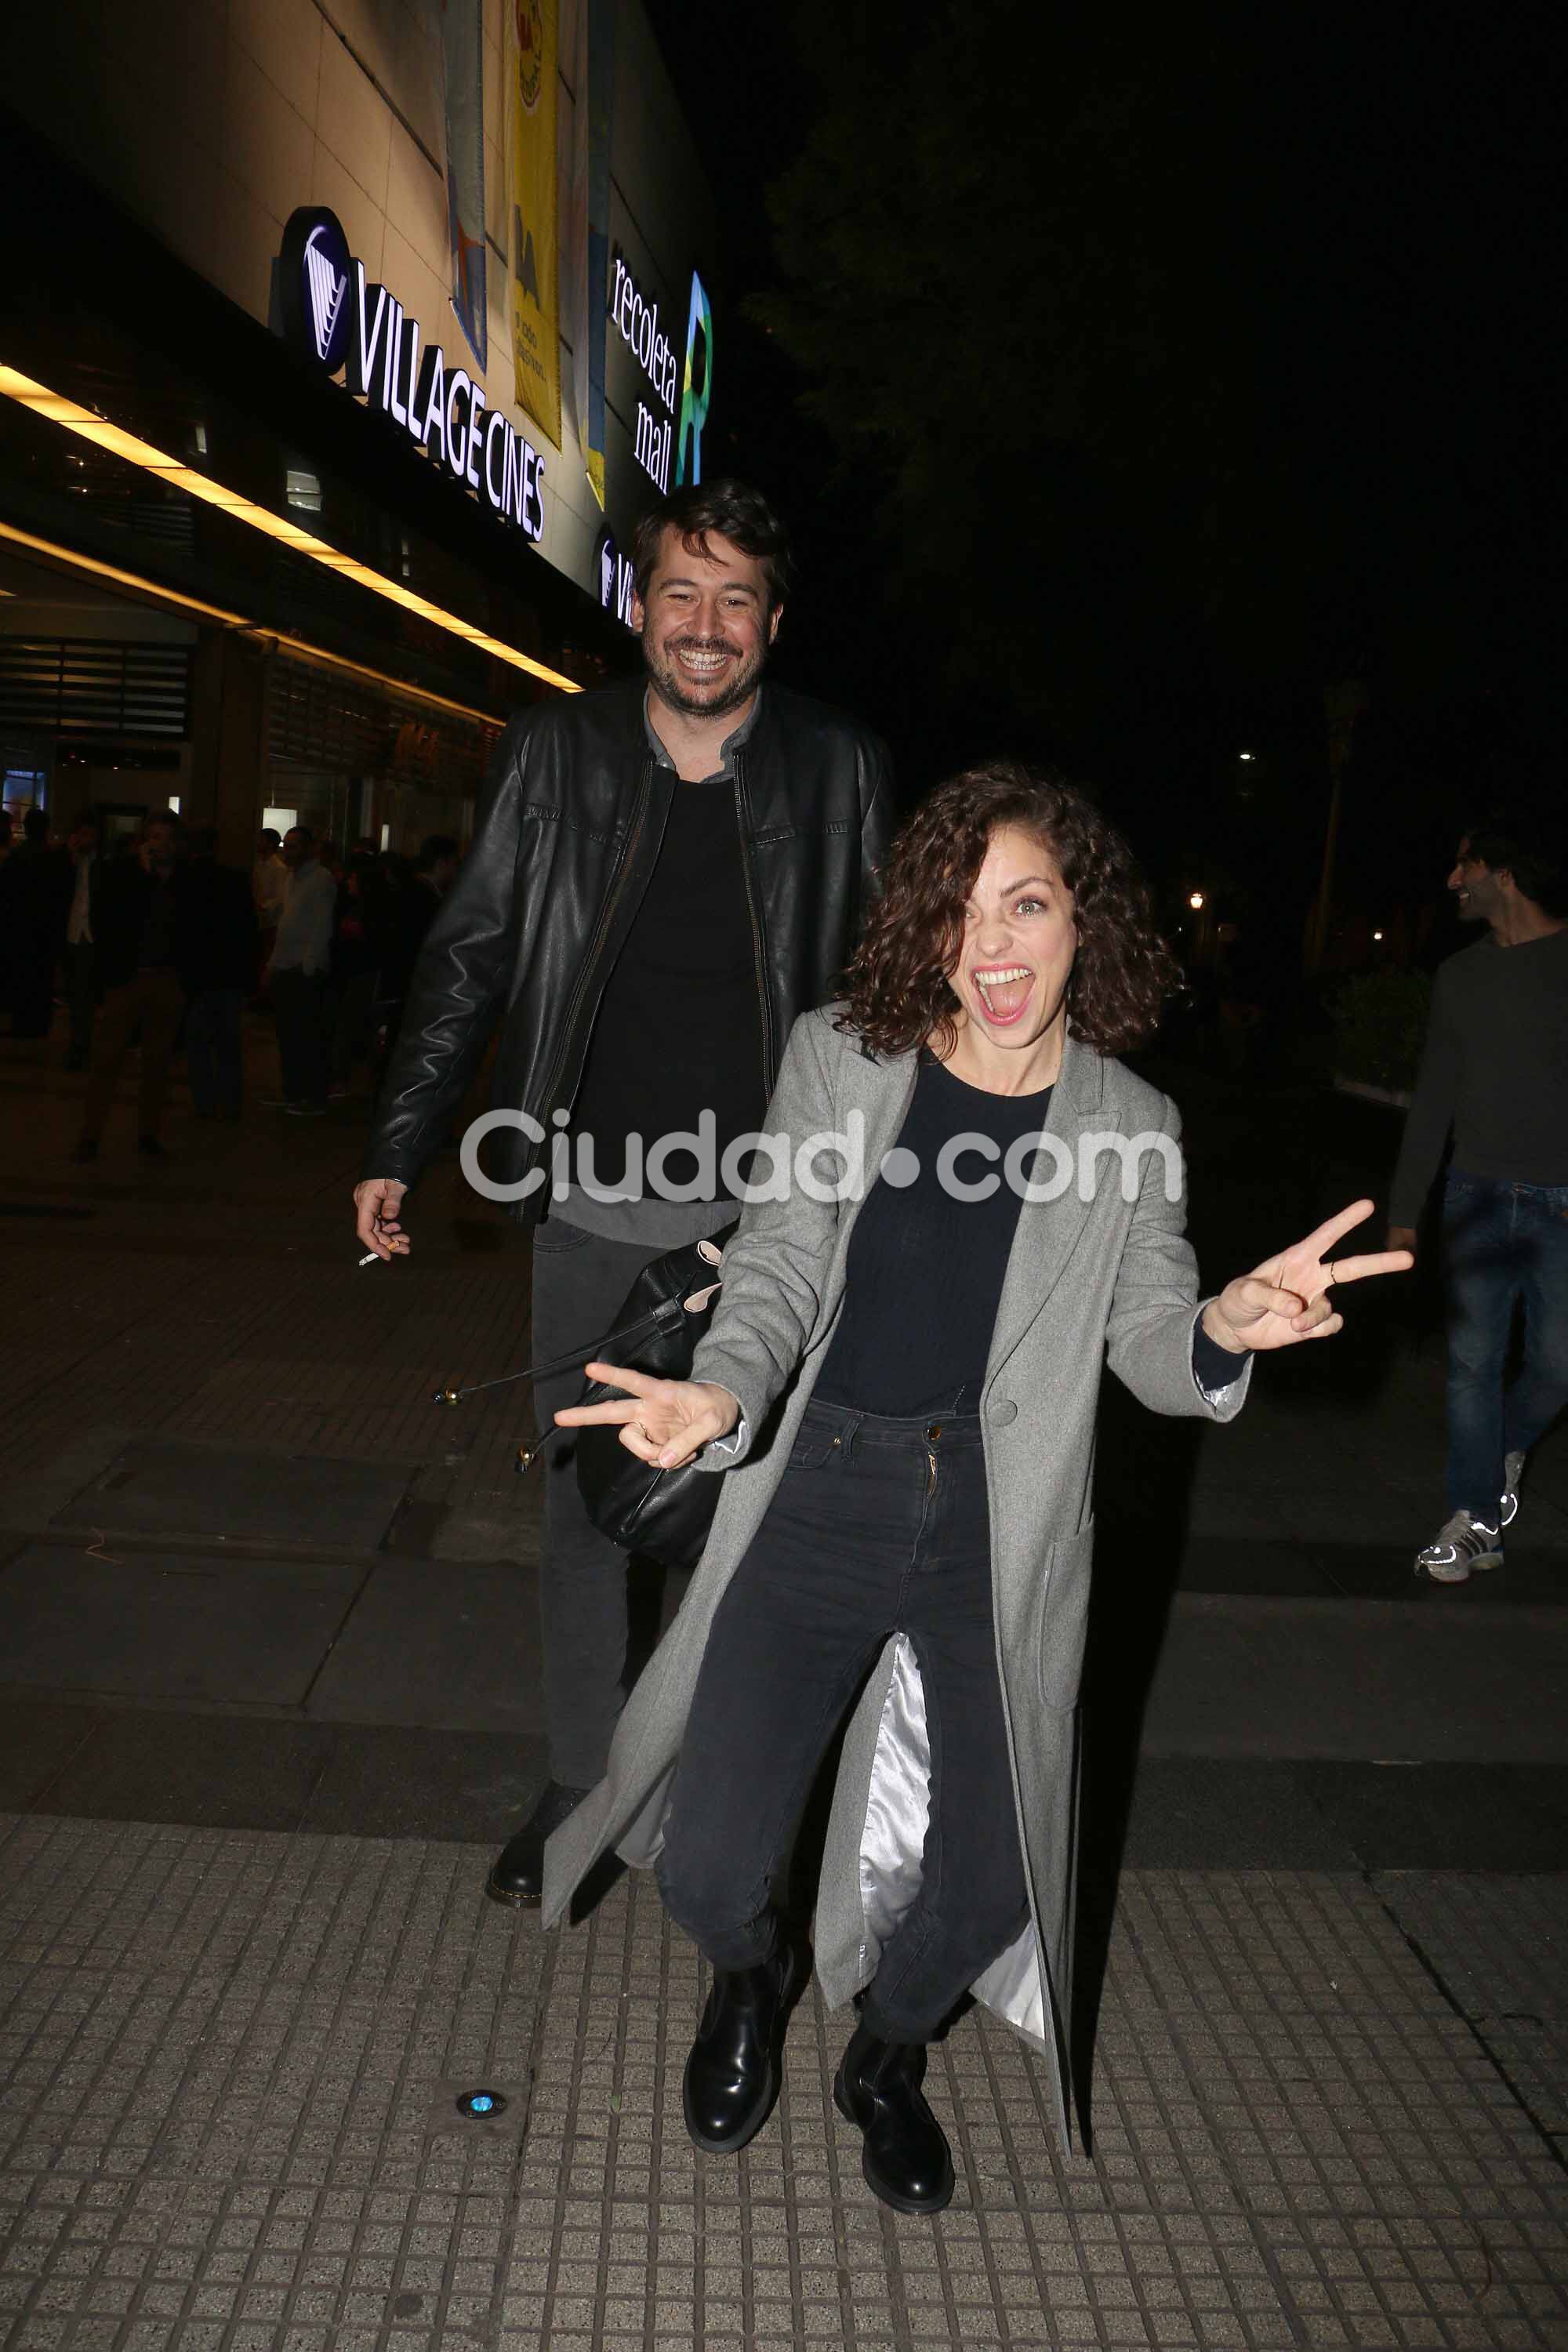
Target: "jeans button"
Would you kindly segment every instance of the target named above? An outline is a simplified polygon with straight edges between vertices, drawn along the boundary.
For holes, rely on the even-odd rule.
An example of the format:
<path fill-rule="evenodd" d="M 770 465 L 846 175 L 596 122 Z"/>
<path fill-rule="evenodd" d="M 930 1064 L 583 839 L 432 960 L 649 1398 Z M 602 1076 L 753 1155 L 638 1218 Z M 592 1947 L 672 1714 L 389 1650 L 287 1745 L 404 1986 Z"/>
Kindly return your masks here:
<path fill-rule="evenodd" d="M 942 1433 L 942 1425 L 939 1422 L 926 1426 L 925 1434 L 928 1441 L 934 1441 L 940 1439 Z"/>

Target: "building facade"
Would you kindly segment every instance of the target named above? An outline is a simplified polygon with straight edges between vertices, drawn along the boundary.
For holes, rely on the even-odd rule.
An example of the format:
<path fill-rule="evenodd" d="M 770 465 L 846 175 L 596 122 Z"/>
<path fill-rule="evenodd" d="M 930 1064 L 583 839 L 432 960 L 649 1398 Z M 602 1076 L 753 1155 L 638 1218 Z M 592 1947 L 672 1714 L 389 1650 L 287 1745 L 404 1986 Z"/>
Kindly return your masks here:
<path fill-rule="evenodd" d="M 498 729 L 518 706 L 597 684 L 627 664 L 630 531 L 657 491 L 698 475 L 712 379 L 711 205 L 677 99 L 637 0 L 58 0 L 0 30 L 11 187 L 0 368 L 0 749 L 9 810 L 41 802 L 58 827 L 91 805 L 111 831 L 171 801 L 240 857 L 259 824 L 300 817 L 340 845 L 365 836 L 406 849 L 430 830 L 464 835 Z"/>

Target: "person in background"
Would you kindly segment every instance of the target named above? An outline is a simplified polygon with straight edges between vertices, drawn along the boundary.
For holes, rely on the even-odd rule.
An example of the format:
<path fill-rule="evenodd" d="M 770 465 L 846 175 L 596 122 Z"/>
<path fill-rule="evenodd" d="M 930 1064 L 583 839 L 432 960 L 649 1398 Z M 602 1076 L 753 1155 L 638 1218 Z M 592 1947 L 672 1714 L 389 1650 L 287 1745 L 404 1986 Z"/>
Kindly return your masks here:
<path fill-rule="evenodd" d="M 338 887 L 331 954 L 332 1019 L 329 1095 L 335 1098 L 348 1096 L 354 1058 L 368 1045 L 372 1014 L 381 992 L 383 966 L 386 957 L 386 894 L 381 886 L 375 855 L 356 849 Z"/>
<path fill-rule="evenodd" d="M 271 961 L 278 929 L 289 891 L 289 868 L 280 852 L 280 836 L 275 829 L 264 826 L 258 834 L 257 850 L 251 874 L 252 893 L 260 938 L 259 970 L 265 971 Z"/>
<path fill-rule="evenodd" d="M 1493 812 L 1464 832 L 1447 883 L 1462 922 L 1486 925 L 1486 936 L 1440 966 L 1434 987 L 1427 1037 L 1391 1187 L 1389 1246 L 1415 1250 L 1418 1222 L 1451 1132 L 1454 1145 L 1442 1194 L 1442 1241 L 1447 1309 L 1447 1519 L 1416 1557 L 1415 1573 L 1430 1582 L 1454 1585 L 1504 1564 L 1503 1531 L 1515 1518 L 1526 1454 L 1568 1400 L 1568 865 L 1560 817 L 1523 810 Z M 1523 1309 L 1523 1357 L 1518 1378 L 1505 1390 L 1505 1368 L 1517 1310 Z"/>
<path fill-rule="evenodd" d="M 277 1024 L 282 1089 L 275 1103 L 295 1117 L 318 1117 L 325 1114 L 328 1085 L 326 995 L 337 895 L 336 882 L 318 856 L 311 829 L 298 824 L 285 835 L 282 854 L 289 874 L 288 897 L 277 929 L 268 969 L 271 999 Z"/>
<path fill-rule="evenodd" d="M 65 1066 L 68 1071 L 85 1070 L 89 1065 L 96 997 L 94 965 L 93 902 L 102 867 L 96 821 L 89 815 L 82 815 L 72 826 L 67 843 L 72 864 L 71 897 L 68 908 L 63 961 L 70 1024 L 70 1041 Z"/>
<path fill-rule="evenodd" d="M 193 833 L 182 891 L 182 919 L 178 954 L 180 979 L 188 999 L 185 1021 L 187 1073 L 197 1117 L 237 1120 L 241 1115 L 243 1089 L 242 1013 L 257 968 L 258 929 L 250 880 L 243 870 L 216 862 L 216 833 L 210 827 Z"/>
<path fill-rule="evenodd" d="M 65 851 L 49 846 L 47 815 L 37 807 L 28 809 L 23 820 L 23 838 L 0 872 L 0 938 L 5 962 L 11 1013 L 11 1034 L 17 1039 L 40 1039 L 47 1036 L 52 1021 L 55 976 L 61 950 L 70 892 L 70 866 Z"/>
<path fill-rule="evenodd" d="M 402 960 L 407 973 L 411 975 L 429 928 L 456 876 L 461 859 L 458 841 L 445 835 L 431 835 L 422 842 L 405 901 Z"/>
<path fill-rule="evenodd" d="M 142 1156 L 160 1160 L 166 1155 L 160 1136 L 170 1064 L 185 1005 L 177 971 L 183 908 L 181 889 L 184 836 L 178 820 L 167 811 L 149 814 L 133 851 L 107 864 L 93 903 L 95 975 L 100 996 L 81 1133 L 73 1156 L 79 1162 L 95 1161 L 122 1065 L 137 1031 L 141 1040 L 138 1137 Z"/>

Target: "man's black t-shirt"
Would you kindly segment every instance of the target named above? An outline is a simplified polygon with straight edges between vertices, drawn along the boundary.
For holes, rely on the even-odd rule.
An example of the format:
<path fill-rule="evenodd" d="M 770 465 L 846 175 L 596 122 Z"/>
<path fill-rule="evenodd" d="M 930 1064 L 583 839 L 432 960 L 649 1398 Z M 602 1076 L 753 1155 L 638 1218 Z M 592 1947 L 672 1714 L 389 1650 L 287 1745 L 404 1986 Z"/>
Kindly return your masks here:
<path fill-rule="evenodd" d="M 756 957 L 732 780 L 726 774 L 703 782 L 677 782 L 658 857 L 634 922 L 604 990 L 572 1118 L 574 1178 L 581 1181 L 583 1139 L 592 1139 L 594 1181 L 601 1188 L 620 1187 L 626 1176 L 628 1136 L 642 1136 L 645 1159 L 663 1135 L 697 1131 L 700 1111 L 711 1108 L 716 1125 L 716 1166 L 735 1137 L 761 1129 L 766 1098 Z M 637 1189 L 647 1195 L 692 1180 L 698 1164 L 690 1151 L 666 1154 L 662 1189 L 645 1181 Z M 724 1197 L 722 1181 L 702 1197 Z"/>

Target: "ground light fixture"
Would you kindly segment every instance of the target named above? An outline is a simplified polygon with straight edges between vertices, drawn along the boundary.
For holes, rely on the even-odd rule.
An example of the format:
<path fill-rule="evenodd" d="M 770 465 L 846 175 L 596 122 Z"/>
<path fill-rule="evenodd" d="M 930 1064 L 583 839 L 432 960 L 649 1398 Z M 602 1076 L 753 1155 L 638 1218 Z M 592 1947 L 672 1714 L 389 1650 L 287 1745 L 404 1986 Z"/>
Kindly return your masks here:
<path fill-rule="evenodd" d="M 0 393 L 39 415 L 289 547 L 295 552 L 414 613 L 426 621 L 567 693 L 582 691 L 577 683 L 353 558 L 347 556 L 299 525 L 243 497 L 75 402 L 9 367 L 0 363 Z"/>
<path fill-rule="evenodd" d="M 471 2119 L 484 2119 L 498 2116 L 505 2111 L 509 2102 L 504 2095 L 492 2089 L 479 2087 L 458 2095 L 455 2103 L 458 2113 Z"/>

